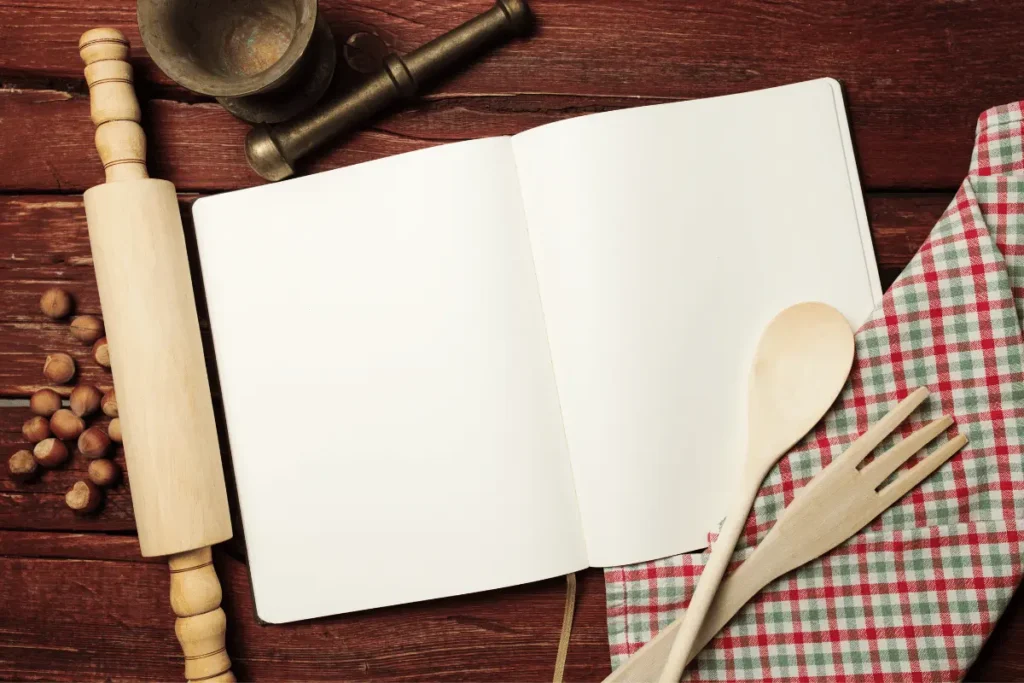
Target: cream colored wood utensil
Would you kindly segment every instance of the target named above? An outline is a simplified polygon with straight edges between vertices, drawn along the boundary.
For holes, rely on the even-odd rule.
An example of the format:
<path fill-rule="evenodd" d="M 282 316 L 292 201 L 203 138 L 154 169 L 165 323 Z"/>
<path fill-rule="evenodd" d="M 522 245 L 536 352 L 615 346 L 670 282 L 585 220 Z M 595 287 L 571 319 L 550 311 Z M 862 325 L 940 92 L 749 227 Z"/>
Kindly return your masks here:
<path fill-rule="evenodd" d="M 174 628 L 185 655 L 186 678 L 214 683 L 234 681 L 225 647 L 226 617 L 220 606 L 222 593 L 208 546 L 231 538 L 232 530 L 217 434 L 181 220 L 174 185 L 148 176 L 140 108 L 134 92 L 126 39 L 115 29 L 96 29 L 83 34 L 79 46 L 90 91 L 92 120 L 96 126 L 96 145 L 106 172 L 106 183 L 86 191 L 84 198 L 92 252 L 107 334 L 141 553 L 145 556 L 168 556 L 171 574 L 171 606 L 178 617 Z"/>
<path fill-rule="evenodd" d="M 850 538 L 929 476 L 963 447 L 968 441 L 963 435 L 955 436 L 883 488 L 883 483 L 908 460 L 954 424 L 952 418 L 944 417 L 921 428 L 860 468 L 860 463 L 930 395 L 927 389 L 921 388 L 912 393 L 860 437 L 801 489 L 773 527 L 745 562 L 722 583 L 704 619 L 684 664 L 688 663 L 735 615 L 762 588 L 781 576 L 823 555 Z M 626 663 L 605 679 L 605 683 L 653 681 L 663 672 L 674 639 L 690 614 L 684 614 L 632 656 Z"/>
<path fill-rule="evenodd" d="M 821 303 L 802 303 L 786 309 L 769 323 L 758 345 L 749 381 L 748 398 L 748 449 L 743 474 L 737 494 L 702 574 L 682 625 L 675 637 L 660 683 L 674 683 L 679 680 L 685 663 L 730 560 L 762 482 L 776 462 L 824 416 L 844 386 L 850 372 L 854 355 L 854 338 L 852 329 L 842 314 L 832 307 Z"/>

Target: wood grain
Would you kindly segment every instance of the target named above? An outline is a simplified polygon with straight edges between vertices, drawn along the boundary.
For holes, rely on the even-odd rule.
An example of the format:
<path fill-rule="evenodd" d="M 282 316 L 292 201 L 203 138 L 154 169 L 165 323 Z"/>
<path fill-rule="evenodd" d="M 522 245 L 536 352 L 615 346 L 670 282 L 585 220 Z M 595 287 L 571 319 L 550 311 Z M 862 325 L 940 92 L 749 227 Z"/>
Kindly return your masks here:
<path fill-rule="evenodd" d="M 558 579 L 500 591 L 283 626 L 260 626 L 252 611 L 247 572 L 239 558 L 219 548 L 215 551 L 217 570 L 224 580 L 225 606 L 230 616 L 229 647 L 241 680 L 476 680 L 528 681 L 547 680 L 554 662 L 565 583 Z M 162 562 L 140 558 L 136 539 L 128 536 L 0 531 L 0 605 L 0 680 L 176 680 L 180 672 L 174 639 L 166 617 L 167 573 Z M 566 676 L 567 681 L 601 680 L 609 671 L 605 626 L 603 577 L 597 569 L 580 574 L 580 590 Z M 1016 597 L 986 647 L 994 656 L 982 656 L 967 680 L 1021 680 L 1024 676 L 1022 662 L 1013 656 L 1024 639 L 1024 601 Z"/>
<path fill-rule="evenodd" d="M 260 626 L 253 613 L 248 576 L 244 563 L 216 549 L 216 567 L 224 585 L 224 607 L 231 616 L 228 644 L 239 680 L 468 680 L 537 681 L 551 678 L 565 593 L 565 579 L 556 579 L 517 588 L 283 626 Z M 166 609 L 169 582 L 165 566 L 130 557 L 131 545 L 122 537 L 0 532 L 0 605 L 0 678 L 20 680 L 75 679 L 178 680 L 181 662 Z M 600 570 L 582 573 L 574 630 L 567 665 L 567 680 L 599 680 L 609 669 L 604 616 L 604 586 Z"/>
<path fill-rule="evenodd" d="M 533 39 L 509 45 L 449 81 L 417 105 L 385 119 L 317 160 L 310 169 L 331 168 L 452 140 L 511 133 L 568 116 L 649 103 L 720 95 L 828 75 L 844 82 L 865 186 L 870 189 L 953 189 L 968 165 L 975 121 L 983 108 L 1018 98 L 1024 53 L 987 47 L 1016 44 L 1018 17 L 1010 2 L 949 3 L 938 0 L 839 2 L 764 4 L 743 0 L 716 3 L 714 10 L 664 0 L 626 3 L 615 0 L 595 0 L 582 5 L 552 0 L 534 0 L 541 27 Z M 53 0 L 44 3 L 0 5 L 0 40 L 5 41 L 0 70 L 14 84 L 58 86 L 47 90 L 0 90 L 0 118 L 20 124 L 5 127 L 6 135 L 18 135 L 20 144 L 0 144 L 0 168 L 19 170 L 0 176 L 0 189 L 24 191 L 79 191 L 95 183 L 99 173 L 86 129 L 84 90 L 74 47 L 83 28 L 105 22 L 126 29 L 138 57 L 139 85 L 145 95 L 147 82 L 159 84 L 146 108 L 153 176 L 168 178 L 182 190 L 215 190 L 260 182 L 243 161 L 242 140 L 247 127 L 216 106 L 172 86 L 144 56 L 134 23 L 134 4 L 128 0 L 109 2 L 104 10 Z M 339 36 L 358 28 L 374 31 L 400 50 L 409 49 L 487 7 L 486 0 L 438 4 L 407 0 L 363 4 L 333 0 L 320 3 Z"/>
<path fill-rule="evenodd" d="M 162 567 L 166 564 L 162 558 L 141 558 L 137 538 L 131 535 L 44 532 L 0 531 L 0 557 L 34 558 L 119 561 L 128 562 L 144 562 Z"/>
<path fill-rule="evenodd" d="M 591 0 L 584 5 L 556 0 L 530 0 L 541 27 L 532 41 L 512 45 L 500 56 L 485 60 L 446 85 L 443 92 L 540 91 L 529 86 L 543 82 L 544 92 L 674 96 L 684 89 L 701 87 L 718 93 L 733 86 L 753 88 L 786 80 L 796 80 L 812 69 L 855 70 L 883 96 L 898 87 L 916 99 L 908 107 L 923 101 L 951 100 L 978 86 L 978 80 L 1010 74 L 1021 64 L 1010 50 L 978 50 L 979 45 L 1012 45 L 1018 36 L 1016 7 L 1000 2 L 949 3 L 938 0 L 866 0 L 853 4 L 840 0 L 825 0 L 814 3 L 761 3 L 748 0 L 726 0 L 709 5 L 661 0 L 638 2 Z M 0 5 L 5 51 L 0 57 L 0 72 L 76 79 L 79 67 L 70 51 L 83 31 L 102 24 L 121 28 L 129 38 L 146 79 L 170 85 L 145 55 L 138 33 L 133 0 L 109 0 L 102 7 L 50 0 Z M 362 1 L 320 0 L 321 10 L 337 35 L 358 27 L 378 32 L 391 47 L 404 53 L 488 8 L 490 0 L 449 0 L 443 3 L 412 0 Z M 950 80 L 959 87 L 948 96 L 927 86 Z M 906 58 L 906 46 L 913 46 L 913 56 Z"/>
<path fill-rule="evenodd" d="M 500 135 L 509 135 L 546 123 L 582 114 L 664 102 L 672 99 L 572 96 L 537 94 L 471 96 L 433 96 L 404 111 L 395 113 L 314 157 L 301 170 L 305 172 L 328 170 L 448 142 Z M 0 91 L 0 119 L 22 122 L 26 142 L 0 145 L 0 168 L 19 168 L 17 173 L 0 174 L 0 192 L 78 192 L 102 181 L 102 171 L 89 135 L 88 103 L 84 98 L 63 92 L 14 89 Z M 261 184 L 262 180 L 249 169 L 244 157 L 243 140 L 248 127 L 214 104 L 160 100 L 144 102 L 145 127 L 150 133 L 150 174 L 172 181 L 180 191 L 214 191 Z M 965 175 L 970 159 L 974 122 L 980 112 L 980 107 L 954 126 L 949 122 L 906 121 L 905 128 L 851 112 L 863 183 L 866 189 L 953 189 Z M 40 140 L 47 140 L 46 152 L 33 146 Z M 892 157 L 904 160 L 899 165 L 886 162 Z M 1007 100 L 995 96 L 980 101 L 990 102 Z"/>

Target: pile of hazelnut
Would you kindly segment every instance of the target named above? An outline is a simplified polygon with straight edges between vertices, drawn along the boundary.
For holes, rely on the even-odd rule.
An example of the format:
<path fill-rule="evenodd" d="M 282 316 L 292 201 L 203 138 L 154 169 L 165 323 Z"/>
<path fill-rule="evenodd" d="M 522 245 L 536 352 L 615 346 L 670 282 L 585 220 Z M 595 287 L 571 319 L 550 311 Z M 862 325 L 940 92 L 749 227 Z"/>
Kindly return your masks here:
<path fill-rule="evenodd" d="M 39 476 L 43 470 L 59 467 L 68 461 L 70 452 L 65 442 L 77 440 L 78 451 L 89 460 L 88 478 L 75 483 L 65 496 L 66 505 L 79 514 L 91 514 L 101 507 L 104 498 L 103 489 L 117 485 L 121 477 L 120 467 L 109 458 L 112 454 L 112 443 L 121 443 L 121 433 L 116 397 L 113 389 L 104 393 L 92 385 L 79 384 L 70 391 L 69 408 L 63 408 L 60 394 L 50 388 L 38 390 L 30 397 L 30 409 L 33 414 L 22 426 L 22 434 L 35 447 L 15 452 L 8 461 L 8 471 L 13 480 L 26 483 Z M 92 345 L 92 357 L 100 366 L 110 369 L 110 359 L 102 321 L 90 314 L 75 317 L 70 326 L 71 335 L 78 341 Z M 43 367 L 43 376 L 56 385 L 71 384 L 77 371 L 74 360 L 65 352 L 47 355 Z M 64 319 L 72 313 L 73 299 L 66 291 L 56 288 L 45 291 L 40 303 L 43 314 L 54 320 Z M 101 426 L 87 426 L 85 420 L 99 413 L 112 418 L 105 431 Z"/>

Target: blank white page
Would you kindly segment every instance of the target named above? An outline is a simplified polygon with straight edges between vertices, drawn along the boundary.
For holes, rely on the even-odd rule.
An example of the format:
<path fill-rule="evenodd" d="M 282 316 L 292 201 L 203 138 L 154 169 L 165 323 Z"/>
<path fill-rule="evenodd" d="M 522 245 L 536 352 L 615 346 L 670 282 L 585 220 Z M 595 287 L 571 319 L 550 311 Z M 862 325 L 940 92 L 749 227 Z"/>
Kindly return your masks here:
<path fill-rule="evenodd" d="M 538 290 L 509 138 L 495 138 L 430 149 L 277 184 L 198 200 L 194 216 L 257 611 L 262 620 L 277 623 L 526 583 L 582 569 L 586 559 Z"/>
<path fill-rule="evenodd" d="M 838 84 L 826 79 L 753 93 L 605 113 L 554 123 L 513 138 L 590 563 L 596 567 L 634 563 L 702 547 L 725 513 L 744 455 L 747 374 L 758 337 L 771 318 L 786 306 L 805 300 L 830 302 L 856 326 L 867 318 L 881 294 Z"/>

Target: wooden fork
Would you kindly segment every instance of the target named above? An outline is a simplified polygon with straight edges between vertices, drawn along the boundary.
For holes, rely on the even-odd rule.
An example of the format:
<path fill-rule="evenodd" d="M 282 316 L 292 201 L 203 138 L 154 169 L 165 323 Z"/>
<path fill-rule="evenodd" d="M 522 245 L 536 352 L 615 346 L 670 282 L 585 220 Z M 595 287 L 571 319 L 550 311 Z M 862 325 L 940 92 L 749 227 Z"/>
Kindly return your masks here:
<path fill-rule="evenodd" d="M 945 416 L 919 429 L 870 462 L 860 467 L 863 460 L 929 396 L 928 389 L 920 388 L 913 392 L 861 436 L 799 491 L 773 527 L 749 557 L 721 584 L 687 659 L 686 664 L 731 620 L 736 613 L 768 583 L 824 554 L 849 539 L 939 468 L 967 443 L 966 437 L 958 434 L 884 487 L 883 483 L 911 457 L 952 426 L 954 419 Z M 631 657 L 628 662 L 611 674 L 605 681 L 657 681 L 668 657 L 673 637 L 685 614 Z"/>

